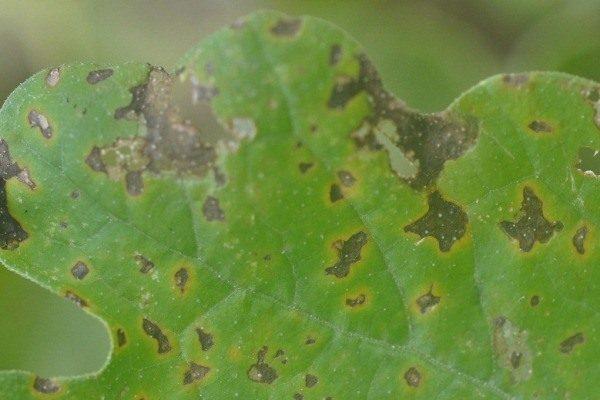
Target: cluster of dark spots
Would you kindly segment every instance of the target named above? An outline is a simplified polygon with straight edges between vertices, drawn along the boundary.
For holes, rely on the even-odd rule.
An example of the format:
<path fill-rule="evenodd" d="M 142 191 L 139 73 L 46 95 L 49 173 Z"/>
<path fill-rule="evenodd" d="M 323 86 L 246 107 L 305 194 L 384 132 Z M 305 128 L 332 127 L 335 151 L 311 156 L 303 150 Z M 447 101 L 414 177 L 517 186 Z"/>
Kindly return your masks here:
<path fill-rule="evenodd" d="M 50 87 L 55 87 L 58 83 L 60 79 L 60 68 L 52 68 L 48 73 L 46 77 L 46 84 Z"/>
<path fill-rule="evenodd" d="M 421 375 L 419 371 L 414 367 L 410 367 L 404 374 L 404 378 L 408 386 L 415 388 L 419 387 L 421 380 Z"/>
<path fill-rule="evenodd" d="M 334 66 L 338 64 L 340 61 L 342 57 L 342 49 L 340 45 L 338 44 L 333 44 L 330 48 L 329 58 L 329 62 L 330 66 Z"/>
<path fill-rule="evenodd" d="M 579 150 L 578 159 L 576 163 L 576 168 L 582 173 L 586 176 L 589 176 L 595 178 L 600 178 L 600 150 L 595 150 L 590 147 L 581 147 Z"/>
<path fill-rule="evenodd" d="M 204 351 L 208 351 L 213 346 L 214 342 L 214 340 L 213 335 L 206 331 L 201 328 L 196 328 L 196 331 L 201 348 Z"/>
<path fill-rule="evenodd" d="M 584 242 L 588 233 L 588 229 L 587 226 L 581 226 L 575 233 L 572 239 L 572 243 L 576 250 L 579 254 L 584 254 L 585 252 Z"/>
<path fill-rule="evenodd" d="M 33 386 L 34 390 L 40 393 L 47 394 L 52 394 L 56 393 L 60 390 L 60 386 L 57 383 L 50 379 L 44 378 L 38 376 L 34 379 Z"/>
<path fill-rule="evenodd" d="M 278 349 L 273 357 L 273 359 L 279 359 L 282 364 L 287 364 L 287 358 L 285 355 L 285 351 L 282 349 Z"/>
<path fill-rule="evenodd" d="M 273 382 L 279 377 L 275 369 L 265 362 L 265 358 L 268 351 L 268 347 L 264 346 L 257 352 L 257 362 L 251 365 L 247 373 L 248 378 L 253 381 L 259 383 L 271 384 Z"/>
<path fill-rule="evenodd" d="M 292 37 L 296 35 L 299 31 L 302 25 L 301 19 L 297 18 L 280 18 L 277 22 L 271 29 L 271 33 L 277 36 L 281 36 Z"/>
<path fill-rule="evenodd" d="M 307 374 L 305 377 L 305 385 L 307 388 L 311 388 L 318 384 L 319 380 L 318 377 L 312 374 Z"/>
<path fill-rule="evenodd" d="M 536 307 L 540 302 L 540 297 L 537 295 L 533 295 L 530 299 L 530 304 L 532 307 Z"/>
<path fill-rule="evenodd" d="M 365 89 L 362 84 L 354 78 L 346 76 L 341 76 L 336 79 L 335 85 L 332 91 L 327 104 L 329 108 L 341 110 L 355 97 Z"/>
<path fill-rule="evenodd" d="M 225 221 L 225 215 L 223 211 L 220 207 L 219 200 L 212 196 L 207 196 L 205 200 L 203 205 L 202 210 L 204 216 L 207 221 Z"/>
<path fill-rule="evenodd" d="M 124 330 L 120 328 L 118 328 L 116 332 L 117 334 L 117 341 L 118 347 L 122 347 L 126 345 L 127 343 L 127 339 L 126 334 Z"/>
<path fill-rule="evenodd" d="M 434 308 L 440 303 L 441 297 L 437 296 L 433 294 L 433 286 L 431 286 L 427 293 L 424 294 L 417 298 L 416 302 L 422 315 L 430 311 Z"/>
<path fill-rule="evenodd" d="M 155 323 L 146 318 L 143 319 L 142 327 L 145 333 L 149 336 L 157 341 L 158 349 L 158 354 L 163 354 L 168 352 L 172 349 L 168 338 L 162 331 L 159 326 Z"/>
<path fill-rule="evenodd" d="M 151 271 L 154 267 L 154 263 L 144 256 L 142 254 L 137 253 L 134 255 L 134 259 L 138 265 L 140 273 L 146 274 Z"/>
<path fill-rule="evenodd" d="M 85 263 L 81 261 L 77 261 L 71 268 L 71 272 L 73 276 L 74 277 L 79 280 L 83 280 L 88 274 L 89 272 L 89 268 Z"/>
<path fill-rule="evenodd" d="M 529 81 L 529 76 L 526 74 L 520 74 L 516 73 L 518 74 L 506 74 L 502 76 L 503 81 L 506 85 L 514 87 L 519 88 L 523 87 L 527 85 Z"/>
<path fill-rule="evenodd" d="M 53 129 L 48 120 L 46 116 L 35 110 L 31 110 L 28 115 L 28 119 L 29 123 L 32 128 L 38 128 L 44 138 L 49 139 L 53 136 Z"/>
<path fill-rule="evenodd" d="M 112 69 L 101 69 L 99 70 L 92 71 L 87 75 L 86 79 L 88 83 L 94 85 L 112 76 L 114 72 Z"/>
<path fill-rule="evenodd" d="M 351 135 L 358 148 L 376 151 L 386 151 L 389 155 L 391 167 L 399 178 L 414 188 L 421 190 L 432 185 L 440 174 L 446 161 L 459 158 L 473 145 L 477 137 L 479 128 L 477 119 L 467 116 L 460 116 L 446 112 L 433 114 L 422 114 L 409 109 L 384 88 L 377 72 L 372 64 L 365 55 L 359 55 L 360 70 L 358 78 L 340 77 L 333 87 L 328 103 L 330 108 L 339 109 L 358 94 L 365 91 L 374 111 L 363 122 L 362 127 Z"/>
<path fill-rule="evenodd" d="M 528 128 L 534 132 L 539 133 L 550 133 L 553 131 L 553 127 L 548 123 L 544 121 L 540 120 L 535 120 L 530 123 L 529 122 Z"/>
<path fill-rule="evenodd" d="M 308 336 L 310 337 L 307 337 L 305 341 L 305 345 L 312 345 L 316 343 L 316 339 L 312 337 Z"/>
<path fill-rule="evenodd" d="M 354 298 L 346 298 L 345 303 L 346 305 L 350 307 L 354 307 L 359 306 L 365 304 L 366 300 L 366 296 L 362 293 L 360 294 Z"/>
<path fill-rule="evenodd" d="M 549 241 L 555 231 L 561 231 L 564 225 L 559 221 L 551 222 L 544 217 L 542 207 L 542 202 L 535 194 L 532 189 L 526 186 L 523 190 L 523 197 L 521 209 L 521 216 L 516 222 L 506 221 L 500 221 L 500 228 L 510 237 L 518 241 L 520 249 L 525 253 L 531 250 L 536 241 L 540 243 L 545 243 Z"/>
<path fill-rule="evenodd" d="M 356 179 L 349 171 L 343 170 L 341 170 L 337 172 L 337 174 L 338 178 L 343 186 L 348 187 L 352 187 L 356 181 Z"/>
<path fill-rule="evenodd" d="M 148 167 L 150 160 L 144 153 L 146 146 L 146 142 L 143 138 L 137 137 L 124 139 L 118 139 L 112 144 L 103 148 L 94 146 L 86 158 L 86 163 L 92 170 L 107 174 L 110 179 L 116 181 L 124 179 L 128 193 L 134 197 L 142 193 L 143 187 L 142 172 Z"/>
<path fill-rule="evenodd" d="M 175 284 L 182 294 L 185 292 L 187 281 L 188 283 L 189 277 L 189 273 L 187 269 L 182 267 L 183 268 L 181 268 L 175 272 L 174 277 Z"/>
<path fill-rule="evenodd" d="M 314 163 L 308 162 L 300 162 L 298 165 L 300 172 L 304 174 L 305 173 L 314 166 Z"/>
<path fill-rule="evenodd" d="M 69 290 L 68 289 L 65 293 L 65 298 L 66 298 L 74 303 L 79 307 L 83 308 L 88 306 L 88 303 L 82 298 L 73 292 Z"/>
<path fill-rule="evenodd" d="M 8 144 L 2 139 L 0 139 L 0 248 L 11 250 L 17 248 L 19 244 L 28 238 L 28 234 L 22 227 L 18 221 L 11 215 L 8 206 L 8 198 L 6 190 L 6 181 L 14 177 L 22 183 L 28 186 L 31 190 L 35 189 L 36 185 L 31 179 L 27 170 L 21 168 L 17 163 L 13 161 L 9 151 Z"/>
<path fill-rule="evenodd" d="M 330 201 L 333 203 L 343 199 L 344 197 L 343 193 L 340 186 L 336 183 L 332 183 L 330 187 L 329 194 Z"/>
<path fill-rule="evenodd" d="M 183 384 L 188 385 L 201 380 L 210 372 L 210 368 L 202 365 L 191 362 L 188 370 L 184 373 Z"/>
<path fill-rule="evenodd" d="M 575 346 L 585 343 L 585 339 L 583 333 L 579 332 L 564 340 L 560 343 L 559 348 L 560 352 L 564 354 L 568 354 L 572 352 Z"/>
<path fill-rule="evenodd" d="M 422 238 L 431 237 L 435 238 L 438 242 L 439 249 L 443 252 L 449 251 L 455 242 L 461 239 L 466 232 L 468 220 L 467 214 L 455 203 L 445 200 L 437 190 L 428 196 L 428 210 L 426 214 L 414 222 L 404 227 L 404 232 L 411 232 L 417 234 Z"/>
<path fill-rule="evenodd" d="M 527 342 L 527 332 L 521 330 L 505 317 L 499 316 L 493 322 L 493 346 L 499 365 L 509 371 L 511 378 L 514 383 L 518 383 L 530 379 L 532 372 L 532 354 Z"/>
<path fill-rule="evenodd" d="M 367 234 L 360 230 L 345 241 L 335 241 L 334 246 L 338 252 L 338 261 L 332 266 L 325 269 L 326 274 L 333 275 L 338 278 L 346 277 L 349 274 L 351 266 L 361 260 L 361 251 L 363 247 L 367 242 L 368 238 Z"/>

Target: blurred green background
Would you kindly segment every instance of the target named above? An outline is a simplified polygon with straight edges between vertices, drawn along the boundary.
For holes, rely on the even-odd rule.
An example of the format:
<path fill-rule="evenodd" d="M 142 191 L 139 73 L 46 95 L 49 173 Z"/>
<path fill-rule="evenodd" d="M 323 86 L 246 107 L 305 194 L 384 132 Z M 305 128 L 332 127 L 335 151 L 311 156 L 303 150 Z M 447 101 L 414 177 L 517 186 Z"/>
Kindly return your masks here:
<path fill-rule="evenodd" d="M 147 62 L 171 68 L 185 51 L 211 32 L 254 10 L 269 8 L 296 15 L 307 14 L 324 18 L 344 28 L 362 43 L 380 71 L 388 87 L 411 106 L 426 111 L 440 111 L 462 92 L 488 76 L 503 72 L 534 70 L 559 70 L 600 81 L 600 0 L 489 0 L 373 1 L 362 0 L 326 1 L 227 1 L 223 0 L 85 1 L 66 1 L 0 0 L 0 103 L 22 81 L 40 69 L 89 59 L 100 64 L 133 61 Z M 97 371 L 104 363 L 110 347 L 107 333 L 101 322 L 58 297 L 0 266 L 0 369 L 26 369 L 44 376 L 67 376 Z"/>

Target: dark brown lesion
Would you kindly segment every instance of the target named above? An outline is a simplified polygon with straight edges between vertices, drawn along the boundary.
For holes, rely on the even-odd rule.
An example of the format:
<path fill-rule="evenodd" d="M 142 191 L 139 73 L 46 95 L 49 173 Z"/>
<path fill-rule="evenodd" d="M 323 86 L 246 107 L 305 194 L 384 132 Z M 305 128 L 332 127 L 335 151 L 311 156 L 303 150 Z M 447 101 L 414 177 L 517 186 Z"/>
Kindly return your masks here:
<path fill-rule="evenodd" d="M 214 338 L 212 334 L 201 328 L 196 328 L 195 330 L 198 336 L 198 338 L 201 348 L 203 351 L 207 351 L 211 349 L 214 344 Z"/>
<path fill-rule="evenodd" d="M 38 392 L 44 394 L 52 394 L 56 393 L 60 391 L 60 387 L 58 383 L 51 379 L 36 376 L 33 383 L 33 389 Z"/>
<path fill-rule="evenodd" d="M 205 366 L 197 363 L 191 362 L 188 369 L 184 372 L 183 385 L 187 385 L 203 380 L 210 371 L 210 367 Z"/>
<path fill-rule="evenodd" d="M 40 132 L 45 139 L 51 139 L 53 135 L 53 128 L 48 119 L 45 115 L 36 110 L 31 110 L 28 115 L 28 122 L 32 128 L 38 128 Z"/>
<path fill-rule="evenodd" d="M 588 233 L 588 229 L 585 225 L 581 227 L 575 232 L 575 233 L 572 239 L 572 243 L 576 250 L 579 254 L 585 254 L 585 241 Z"/>
<path fill-rule="evenodd" d="M 317 385 L 319 381 L 318 377 L 315 375 L 311 374 L 307 374 L 306 376 L 305 374 L 305 385 L 307 388 L 311 388 Z"/>
<path fill-rule="evenodd" d="M 428 291 L 428 292 L 424 294 L 417 298 L 416 303 L 420 310 L 421 314 L 425 314 L 430 311 L 434 308 L 440 303 L 441 297 L 433 294 L 433 285 Z"/>
<path fill-rule="evenodd" d="M 125 332 L 122 328 L 118 328 L 116 332 L 117 338 L 117 344 L 119 348 L 120 348 L 126 345 L 127 343 L 127 337 Z"/>
<path fill-rule="evenodd" d="M 349 274 L 351 266 L 361 260 L 361 251 L 368 240 L 368 236 L 364 231 L 360 231 L 350 236 L 346 241 L 338 241 L 334 243 L 334 247 L 337 249 L 338 255 L 338 261 L 332 266 L 325 269 L 326 274 L 333 275 L 338 278 L 346 277 Z"/>
<path fill-rule="evenodd" d="M 247 373 L 248 378 L 253 381 L 259 383 L 270 384 L 274 382 L 278 377 L 277 371 L 267 363 L 265 361 L 266 355 L 268 351 L 268 346 L 264 346 L 257 352 L 257 362 L 251 365 Z"/>
<path fill-rule="evenodd" d="M 302 20 L 298 18 L 280 18 L 274 26 L 270 30 L 272 34 L 277 36 L 292 37 L 297 35 L 302 25 Z"/>
<path fill-rule="evenodd" d="M 145 333 L 150 337 L 157 341 L 158 349 L 158 353 L 163 354 L 169 352 L 172 348 L 168 338 L 157 324 L 146 318 L 143 319 L 142 327 Z"/>
<path fill-rule="evenodd" d="M 76 305 L 81 308 L 84 308 L 88 306 L 88 302 L 84 299 L 72 291 L 68 289 L 65 293 L 65 298 L 71 301 Z"/>
<path fill-rule="evenodd" d="M 340 186 L 336 183 L 334 183 L 330 185 L 329 196 L 331 202 L 334 203 L 344 198 L 344 195 L 342 191 Z"/>
<path fill-rule="evenodd" d="M 585 175 L 591 177 L 596 178 L 600 178 L 600 150 L 594 149 L 590 147 L 581 147 L 578 153 L 578 157 L 575 165 L 576 169 Z"/>
<path fill-rule="evenodd" d="M 139 271 L 144 274 L 146 274 L 151 271 L 154 267 L 154 263 L 143 255 L 138 253 L 134 254 L 134 259 L 139 267 Z"/>
<path fill-rule="evenodd" d="M 467 215 L 460 206 L 443 198 L 439 191 L 435 191 L 428 196 L 428 210 L 426 214 L 414 222 L 404 227 L 404 231 L 418 234 L 421 238 L 432 237 L 437 240 L 439 249 L 443 252 L 448 252 L 456 242 L 462 238 L 465 234 L 467 229 L 468 219 Z"/>
<path fill-rule="evenodd" d="M 328 106 L 333 109 L 342 109 L 356 96 L 364 92 L 372 104 L 372 114 L 364 120 L 360 128 L 351 134 L 358 148 L 379 151 L 385 150 L 391 153 L 390 145 L 404 158 L 416 168 L 415 173 L 403 174 L 394 169 L 399 178 L 414 188 L 420 190 L 432 186 L 441 172 L 446 161 L 459 158 L 474 144 L 478 134 L 478 122 L 474 117 L 458 116 L 445 112 L 433 114 L 422 114 L 410 109 L 385 89 L 375 68 L 365 55 L 361 53 L 358 57 L 360 68 L 358 77 L 342 76 L 337 78 L 328 100 Z M 389 131 L 384 139 L 380 130 L 382 125 L 387 126 Z"/>
<path fill-rule="evenodd" d="M 366 295 L 362 293 L 353 298 L 346 298 L 345 303 L 348 306 L 353 308 L 365 304 L 366 300 Z"/>
<path fill-rule="evenodd" d="M 88 275 L 89 271 L 89 267 L 82 261 L 78 261 L 72 266 L 71 271 L 71 275 L 78 280 L 82 280 Z"/>
<path fill-rule="evenodd" d="M 584 343 L 585 342 L 585 338 L 582 332 L 578 332 L 564 340 L 560 343 L 559 347 L 559 351 L 564 354 L 568 354 L 572 352 L 575 347 Z"/>
<path fill-rule="evenodd" d="M 187 283 L 189 279 L 189 273 L 187 269 L 182 267 L 175 272 L 174 277 L 175 284 L 176 286 L 182 294 L 185 292 Z"/>
<path fill-rule="evenodd" d="M 415 388 L 419 387 L 419 386 L 421 382 L 421 374 L 416 367 L 410 367 L 404 374 L 404 378 L 408 386 Z"/>
<path fill-rule="evenodd" d="M 298 165 L 298 167 L 301 173 L 303 174 L 305 173 L 314 166 L 314 163 L 310 162 L 300 162 Z"/>
<path fill-rule="evenodd" d="M 102 69 L 98 70 L 90 71 L 86 78 L 86 79 L 88 83 L 93 85 L 98 84 L 98 83 L 107 79 L 113 75 L 114 71 L 111 69 Z"/>
<path fill-rule="evenodd" d="M 540 243 L 544 243 L 548 242 L 555 232 L 562 230 L 563 224 L 559 221 L 551 222 L 547 220 L 543 214 L 543 203 L 535 194 L 531 188 L 525 186 L 523 190 L 523 198 L 519 218 L 516 222 L 508 221 L 501 221 L 499 225 L 502 230 L 510 237 L 518 242 L 520 249 L 524 252 L 529 252 L 533 247 L 536 241 Z"/>
<path fill-rule="evenodd" d="M 539 133 L 549 133 L 553 132 L 554 128 L 548 123 L 542 120 L 534 120 L 528 124 L 528 128 L 534 132 Z"/>
<path fill-rule="evenodd" d="M 337 65 L 340 61 L 342 57 L 342 47 L 338 44 L 333 44 L 330 48 L 329 59 L 329 63 L 332 67 L 333 66 Z"/>
<path fill-rule="evenodd" d="M 346 170 L 341 170 L 337 172 L 337 174 L 338 178 L 343 186 L 346 187 L 351 187 L 355 184 L 356 180 L 356 179 L 352 174 L 352 173 Z"/>
<path fill-rule="evenodd" d="M 212 196 L 207 196 L 203 205 L 202 210 L 204 216 L 206 220 L 210 222 L 213 221 L 225 221 L 225 212 L 221 209 L 219 201 L 216 197 Z"/>

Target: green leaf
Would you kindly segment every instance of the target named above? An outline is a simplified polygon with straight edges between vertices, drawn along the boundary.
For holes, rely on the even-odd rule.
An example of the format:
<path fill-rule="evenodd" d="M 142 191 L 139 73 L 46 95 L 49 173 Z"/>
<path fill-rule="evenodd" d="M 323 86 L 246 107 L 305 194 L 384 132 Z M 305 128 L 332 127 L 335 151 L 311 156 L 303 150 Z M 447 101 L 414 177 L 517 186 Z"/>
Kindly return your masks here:
<path fill-rule="evenodd" d="M 265 11 L 221 30 L 185 56 L 175 75 L 147 65 L 100 66 L 82 63 L 36 74 L 13 93 L 0 114 L 2 194 L 0 198 L 0 258 L 11 269 L 59 293 L 105 321 L 112 335 L 112 357 L 99 375 L 68 379 L 40 377 L 18 372 L 0 373 L 0 393 L 11 398 L 89 399 L 286 398 L 296 399 L 467 398 L 591 398 L 595 392 L 592 382 L 599 376 L 598 310 L 599 302 L 598 201 L 599 85 L 563 74 L 543 73 L 498 76 L 479 84 L 438 115 L 415 112 L 387 92 L 360 46 L 338 29 L 314 18 L 295 19 Z M 213 117 L 197 110 L 209 104 L 226 130 L 216 135 Z M 176 96 L 180 86 L 191 88 L 196 103 Z"/>

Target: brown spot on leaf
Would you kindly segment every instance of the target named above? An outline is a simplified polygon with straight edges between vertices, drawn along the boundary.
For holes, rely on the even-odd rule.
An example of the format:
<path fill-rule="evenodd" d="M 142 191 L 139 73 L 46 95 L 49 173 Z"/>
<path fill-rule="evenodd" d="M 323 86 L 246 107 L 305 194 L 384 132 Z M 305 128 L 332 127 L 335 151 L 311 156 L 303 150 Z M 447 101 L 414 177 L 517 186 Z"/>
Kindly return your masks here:
<path fill-rule="evenodd" d="M 39 377 L 34 378 L 33 389 L 40 393 L 47 394 L 52 394 L 56 393 L 60 390 L 60 386 L 54 381 L 50 379 Z"/>
<path fill-rule="evenodd" d="M 158 347 L 158 353 L 163 354 L 168 352 L 172 349 L 168 338 L 162 331 L 159 326 L 155 323 L 146 318 L 143 318 L 142 328 L 147 335 L 156 340 Z"/>
<path fill-rule="evenodd" d="M 330 186 L 329 196 L 331 202 L 334 203 L 344 198 L 343 192 L 342 191 L 340 187 L 337 183 L 335 183 Z"/>
<path fill-rule="evenodd" d="M 91 169 L 97 172 L 107 172 L 106 167 L 102 159 L 101 149 L 96 146 L 94 146 L 86 158 L 85 162 Z"/>
<path fill-rule="evenodd" d="M 350 271 L 350 267 L 361 259 L 361 248 L 367 243 L 368 237 L 366 233 L 362 231 L 359 231 L 343 242 L 337 247 L 338 253 L 338 261 L 333 266 L 326 268 L 325 272 L 329 275 L 333 275 L 338 278 L 342 278 L 348 275 Z"/>
<path fill-rule="evenodd" d="M 576 163 L 576 168 L 582 173 L 586 176 L 596 178 L 600 178 L 600 150 L 595 150 L 590 147 L 581 147 L 579 150 L 578 159 Z"/>
<path fill-rule="evenodd" d="M 345 303 L 346 305 L 350 307 L 354 307 L 362 305 L 366 302 L 366 296 L 362 293 L 357 296 L 358 297 L 352 298 L 346 298 Z"/>
<path fill-rule="evenodd" d="M 329 59 L 329 63 L 332 67 L 333 66 L 337 65 L 341 59 L 342 55 L 342 49 L 340 45 L 338 44 L 333 44 L 330 49 Z"/>
<path fill-rule="evenodd" d="M 268 347 L 264 346 L 257 352 L 257 362 L 251 366 L 247 372 L 247 375 L 249 379 L 255 382 L 267 384 L 270 384 L 275 381 L 278 377 L 277 371 L 265 362 L 265 357 L 268 351 Z"/>
<path fill-rule="evenodd" d="M 560 352 L 564 354 L 568 354 L 572 352 L 575 347 L 576 346 L 584 343 L 585 339 L 583 333 L 579 332 L 569 337 L 561 342 L 559 348 Z"/>
<path fill-rule="evenodd" d="M 421 238 L 430 237 L 435 238 L 438 242 L 439 249 L 444 252 L 449 251 L 454 243 L 463 237 L 466 232 L 466 228 L 468 221 L 467 214 L 455 203 L 445 200 L 437 190 L 428 196 L 428 204 L 429 208 L 426 214 L 411 224 L 405 226 L 404 231 L 418 234 Z"/>
<path fill-rule="evenodd" d="M 313 163 L 305 162 L 300 162 L 298 165 L 300 172 L 304 174 L 306 172 L 315 165 Z"/>
<path fill-rule="evenodd" d="M 140 253 L 134 255 L 134 258 L 139 267 L 140 272 L 145 274 L 151 271 L 154 267 L 154 263 Z"/>
<path fill-rule="evenodd" d="M 117 330 L 117 343 L 119 347 L 122 347 L 126 345 L 127 343 L 127 338 L 124 330 L 120 328 L 118 329 Z"/>
<path fill-rule="evenodd" d="M 537 133 L 550 133 L 553 131 L 553 127 L 551 125 L 544 121 L 540 120 L 533 120 L 528 126 L 528 128 Z"/>
<path fill-rule="evenodd" d="M 416 302 L 422 315 L 425 314 L 434 308 L 439 304 L 441 298 L 433 294 L 432 289 L 433 291 L 433 285 L 426 294 L 424 294 L 417 298 Z"/>
<path fill-rule="evenodd" d="M 46 77 L 46 84 L 50 87 L 54 87 L 59 83 L 60 77 L 60 68 L 52 68 L 48 73 Z"/>
<path fill-rule="evenodd" d="M 28 115 L 28 119 L 29 123 L 32 128 L 38 128 L 44 138 L 49 139 L 53 136 L 53 129 L 48 120 L 46 116 L 35 110 L 31 110 Z"/>
<path fill-rule="evenodd" d="M 588 230 L 587 226 L 582 226 L 577 230 L 572 239 L 572 241 L 573 245 L 579 254 L 583 254 L 585 253 L 585 249 L 584 244 L 588 231 Z"/>
<path fill-rule="evenodd" d="M 212 196 L 207 196 L 203 205 L 202 210 L 206 220 L 210 222 L 211 221 L 224 221 L 225 215 L 223 211 L 220 207 L 218 199 Z"/>
<path fill-rule="evenodd" d="M 188 385 L 201 380 L 210 372 L 210 368 L 202 365 L 191 362 L 189 366 L 189 369 L 185 372 L 183 382 L 184 385 Z"/>
<path fill-rule="evenodd" d="M 510 237 L 518 241 L 520 249 L 525 252 L 530 251 L 537 240 L 540 243 L 547 243 L 555 231 L 559 231 L 563 228 L 563 224 L 559 221 L 555 222 L 550 222 L 544 217 L 542 207 L 542 202 L 535 194 L 532 189 L 526 186 L 523 190 L 523 197 L 521 209 L 521 216 L 516 222 L 506 221 L 500 221 L 500 228 Z"/>
<path fill-rule="evenodd" d="M 312 345 L 316 343 L 316 339 L 312 337 L 308 336 L 310 337 L 307 337 L 305 341 L 305 345 Z"/>
<path fill-rule="evenodd" d="M 272 34 L 279 36 L 293 37 L 298 33 L 301 27 L 302 23 L 301 19 L 297 18 L 281 18 L 271 29 Z"/>
<path fill-rule="evenodd" d="M 307 374 L 305 377 L 305 385 L 307 388 L 311 388 L 315 386 L 318 382 L 319 381 L 318 377 L 312 374 Z"/>
<path fill-rule="evenodd" d="M 515 384 L 530 379 L 532 372 L 532 354 L 527 341 L 527 332 L 520 329 L 505 317 L 499 316 L 493 322 L 493 347 L 499 365 L 510 373 L 511 379 Z"/>
<path fill-rule="evenodd" d="M 337 171 L 337 175 L 339 179 L 343 186 L 348 187 L 349 187 L 353 186 L 356 181 L 356 179 L 349 171 L 343 170 Z"/>
<path fill-rule="evenodd" d="M 94 85 L 112 76 L 114 72 L 112 69 L 99 69 L 101 70 L 97 70 L 89 72 L 86 79 L 88 83 Z"/>
<path fill-rule="evenodd" d="M 341 110 L 347 105 L 347 103 L 364 90 L 362 83 L 353 78 L 346 76 L 341 76 L 337 78 L 334 88 L 333 88 L 327 104 L 329 108 Z"/>
<path fill-rule="evenodd" d="M 72 301 L 74 303 L 79 307 L 83 308 L 88 306 L 88 303 L 82 298 L 73 292 L 69 290 L 68 289 L 65 293 L 65 298 Z"/>
<path fill-rule="evenodd" d="M 187 269 L 185 268 L 180 268 L 175 274 L 174 276 L 175 284 L 179 289 L 181 293 L 185 293 L 186 285 L 189 279 L 189 273 Z"/>
<path fill-rule="evenodd" d="M 538 295 L 533 295 L 530 299 L 530 304 L 532 307 L 536 307 L 538 304 L 539 306 L 540 298 Z"/>
<path fill-rule="evenodd" d="M 73 276 L 74 277 L 79 280 L 83 280 L 87 275 L 89 272 L 89 268 L 85 263 L 81 261 L 77 261 L 71 268 L 71 272 Z"/>
<path fill-rule="evenodd" d="M 205 331 L 201 328 L 196 328 L 196 333 L 197 333 L 200 344 L 203 351 L 207 351 L 213 346 L 214 342 L 213 335 Z"/>
<path fill-rule="evenodd" d="M 421 375 L 419 371 L 414 367 L 410 367 L 404 374 L 404 378 L 408 386 L 415 388 L 419 387 L 421 380 Z"/>
<path fill-rule="evenodd" d="M 142 178 L 142 171 L 128 171 L 125 176 L 126 188 L 128 193 L 133 196 L 137 196 L 141 194 L 144 186 Z"/>

